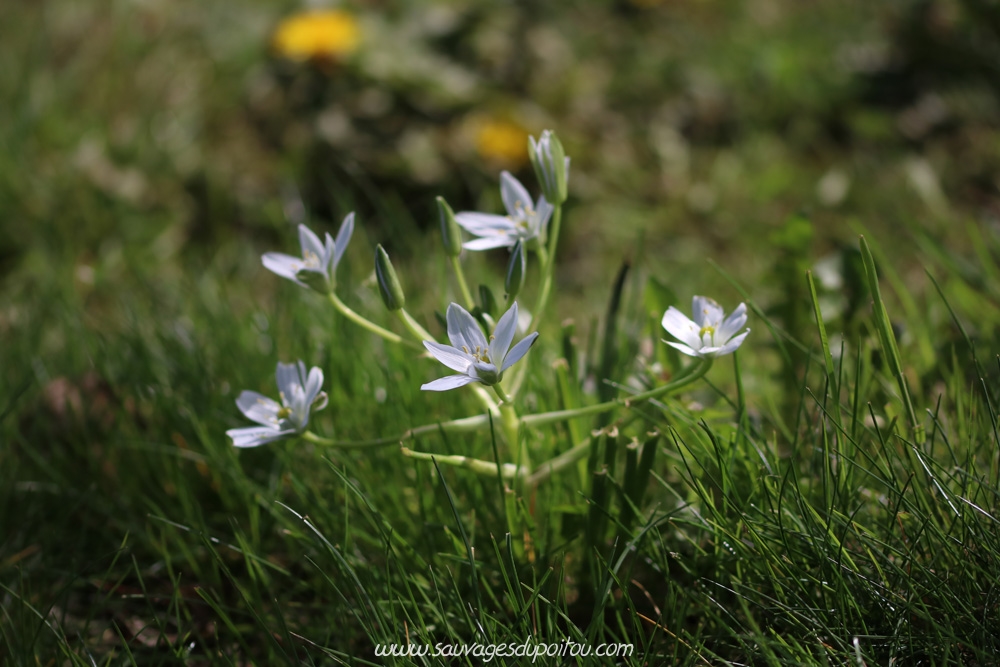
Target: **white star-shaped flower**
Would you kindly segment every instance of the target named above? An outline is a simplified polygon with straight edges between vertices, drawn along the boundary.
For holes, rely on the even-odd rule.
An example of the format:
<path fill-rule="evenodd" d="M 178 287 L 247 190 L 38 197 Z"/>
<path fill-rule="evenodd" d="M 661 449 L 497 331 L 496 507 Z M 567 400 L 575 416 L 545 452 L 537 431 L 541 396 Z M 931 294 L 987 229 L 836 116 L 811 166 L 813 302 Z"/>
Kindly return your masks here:
<path fill-rule="evenodd" d="M 462 247 L 473 251 L 504 247 L 513 247 L 518 240 L 523 240 L 526 244 L 536 238 L 541 245 L 545 243 L 547 226 L 554 209 L 542 195 L 534 205 L 526 188 L 509 172 L 505 171 L 501 173 L 501 196 L 508 214 L 506 216 L 476 212 L 461 212 L 454 217 L 462 228 L 479 238 L 464 243 Z"/>
<path fill-rule="evenodd" d="M 694 296 L 692 300 L 693 321 L 671 305 L 664 315 L 661 324 L 666 331 L 682 342 L 663 341 L 687 355 L 706 358 L 712 358 L 732 353 L 742 344 L 750 330 L 735 335 L 747 323 L 746 305 L 742 303 L 726 318 L 723 309 L 712 299 L 700 296 Z"/>
<path fill-rule="evenodd" d="M 488 341 L 475 318 L 467 311 L 456 303 L 451 303 L 446 314 L 448 334 L 451 346 L 431 341 L 423 341 L 425 347 L 438 361 L 461 374 L 447 376 L 421 386 L 421 390 L 442 391 L 456 388 L 474 382 L 479 382 L 491 386 L 500 382 L 504 372 L 526 354 L 538 336 L 537 332 L 531 333 L 511 348 L 518 322 L 518 307 L 515 301 L 497 323 L 493 334 Z"/>
<path fill-rule="evenodd" d="M 256 447 L 305 430 L 312 410 L 320 410 L 327 405 L 327 396 L 321 389 L 324 377 L 321 369 L 314 367 L 307 373 L 305 364 L 300 360 L 295 364 L 277 363 L 276 377 L 281 403 L 253 391 L 243 391 L 235 402 L 245 416 L 262 426 L 231 429 L 226 432 L 237 448 Z"/>
<path fill-rule="evenodd" d="M 304 225 L 300 224 L 298 228 L 302 257 L 295 257 L 283 253 L 271 252 L 262 255 L 262 264 L 269 270 L 298 284 L 325 294 L 333 290 L 336 283 L 335 272 L 350 240 L 354 227 L 354 212 L 345 217 L 335 240 L 327 232 L 324 244 L 318 236 Z"/>

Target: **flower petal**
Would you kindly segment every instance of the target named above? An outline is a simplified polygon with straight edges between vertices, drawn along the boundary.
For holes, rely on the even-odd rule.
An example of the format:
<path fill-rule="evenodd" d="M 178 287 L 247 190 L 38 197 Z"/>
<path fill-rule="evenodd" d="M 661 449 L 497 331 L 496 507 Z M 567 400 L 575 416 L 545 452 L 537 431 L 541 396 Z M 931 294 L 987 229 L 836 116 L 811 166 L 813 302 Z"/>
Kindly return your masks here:
<path fill-rule="evenodd" d="M 747 320 L 746 307 L 742 302 L 722 323 L 716 332 L 716 341 L 725 343 L 745 325 Z"/>
<path fill-rule="evenodd" d="M 304 268 L 304 263 L 301 258 L 291 256 L 286 254 L 274 252 L 267 252 L 262 257 L 262 263 L 265 268 L 280 276 L 291 280 L 301 285 L 302 283 L 296 278 L 296 274 L 300 269 Z"/>
<path fill-rule="evenodd" d="M 508 213 L 512 218 L 519 219 L 524 219 L 527 211 L 532 208 L 532 200 L 526 188 L 508 171 L 502 171 L 500 180 L 501 194 L 504 205 Z"/>
<path fill-rule="evenodd" d="M 281 430 L 277 428 L 263 427 L 246 427 L 248 428 L 231 429 L 226 431 L 226 435 L 232 438 L 234 447 L 245 448 L 256 447 L 282 438 L 295 433 L 295 431 L 289 430 Z"/>
<path fill-rule="evenodd" d="M 673 306 L 668 308 L 661 321 L 661 325 L 669 334 L 685 343 L 692 349 L 699 349 L 701 346 L 701 340 L 699 334 L 699 326 Z"/>
<path fill-rule="evenodd" d="M 683 354 L 695 357 L 701 357 L 705 355 L 694 349 L 686 345 L 679 343 L 663 340 L 666 344 L 671 346 L 683 353 Z"/>
<path fill-rule="evenodd" d="M 733 352 L 740 347 L 750 331 L 748 328 L 745 332 L 733 338 L 716 352 L 714 356 L 722 356 Z"/>
<path fill-rule="evenodd" d="M 478 236 L 489 235 L 503 231 L 513 232 L 516 228 L 514 221 L 510 217 L 505 216 L 475 212 L 459 212 L 455 217 L 460 226 L 467 231 Z"/>
<path fill-rule="evenodd" d="M 539 335 L 538 332 L 534 332 L 523 339 L 515 345 L 506 356 L 501 367 L 501 373 L 505 371 L 523 357 L 531 347 Z"/>
<path fill-rule="evenodd" d="M 518 239 L 515 235 L 498 234 L 493 236 L 486 236 L 463 243 L 463 247 L 468 250 L 475 251 L 485 250 L 502 247 L 509 247 L 515 245 Z"/>
<path fill-rule="evenodd" d="M 281 405 L 272 399 L 254 391 L 244 390 L 237 399 L 236 403 L 241 412 L 250 420 L 275 429 L 279 420 L 278 415 Z"/>
<path fill-rule="evenodd" d="M 324 254 L 322 264 L 324 272 L 330 275 L 331 273 L 331 269 L 335 267 L 334 261 L 336 253 L 336 248 L 334 240 L 329 233 L 325 233 L 325 241 Z"/>
<path fill-rule="evenodd" d="M 453 370 L 465 373 L 473 362 L 471 356 L 453 347 L 432 341 L 423 341 L 424 346 L 433 357 Z"/>
<path fill-rule="evenodd" d="M 499 367 L 502 365 L 510 347 L 516 332 L 518 317 L 518 308 L 516 300 L 499 320 L 494 330 L 493 338 L 490 344 L 490 360 Z"/>
<path fill-rule="evenodd" d="M 318 258 L 322 258 L 324 253 L 324 246 L 318 236 L 302 223 L 298 226 L 299 236 L 303 259 L 307 259 L 310 253 L 314 255 Z"/>
<path fill-rule="evenodd" d="M 332 266 L 333 272 L 337 268 L 353 234 L 355 214 L 352 212 L 345 217 L 339 230 L 335 242 L 335 252 Z"/>
<path fill-rule="evenodd" d="M 311 407 L 321 390 L 324 379 L 323 371 L 319 367 L 314 367 L 309 370 L 304 389 L 305 397 L 305 404 L 307 408 Z"/>
<path fill-rule="evenodd" d="M 701 296 L 694 296 L 692 300 L 692 310 L 693 320 L 699 329 L 708 326 L 718 328 L 723 320 L 724 312 L 720 305 L 712 299 Z"/>
<path fill-rule="evenodd" d="M 282 403 L 288 407 L 292 407 L 291 402 L 296 395 L 296 389 L 300 392 L 303 390 L 305 371 L 305 365 L 301 360 L 294 364 L 286 364 L 278 362 L 276 370 L 276 383 L 281 394 Z"/>
<path fill-rule="evenodd" d="M 542 195 L 538 200 L 535 211 L 537 223 L 534 230 L 539 234 L 546 229 L 549 220 L 555 208 Z"/>
<path fill-rule="evenodd" d="M 466 347 L 471 354 L 477 348 L 484 349 L 488 348 L 487 340 L 475 318 L 467 311 L 456 303 L 451 303 L 446 311 L 447 331 L 451 343 L 457 348 Z"/>
<path fill-rule="evenodd" d="M 421 386 L 421 390 L 434 391 L 444 391 L 460 387 L 470 383 L 479 381 L 478 378 L 474 378 L 468 375 L 453 375 L 441 378 Z"/>

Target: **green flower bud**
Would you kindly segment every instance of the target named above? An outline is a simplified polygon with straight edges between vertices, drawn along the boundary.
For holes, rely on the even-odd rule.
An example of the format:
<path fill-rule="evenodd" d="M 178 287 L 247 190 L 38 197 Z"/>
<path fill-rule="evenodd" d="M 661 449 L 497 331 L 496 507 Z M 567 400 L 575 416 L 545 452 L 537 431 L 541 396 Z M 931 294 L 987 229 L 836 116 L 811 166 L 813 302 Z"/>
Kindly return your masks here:
<path fill-rule="evenodd" d="M 375 261 L 376 276 L 381 297 L 387 308 L 391 311 L 401 310 L 405 305 L 405 296 L 390 260 L 383 247 L 379 244 L 376 248 Z"/>
<path fill-rule="evenodd" d="M 560 205 L 567 199 L 567 186 L 569 167 L 569 159 L 565 155 L 563 147 L 554 132 L 546 129 L 537 141 L 534 137 L 529 137 L 529 156 L 546 200 L 553 205 Z"/>
<path fill-rule="evenodd" d="M 439 218 L 444 248 L 446 252 L 449 256 L 456 257 L 461 253 L 462 247 L 462 238 L 461 231 L 453 211 L 443 197 L 438 196 L 436 199 L 438 206 Z"/>
<path fill-rule="evenodd" d="M 526 254 L 524 250 L 522 241 L 518 241 L 514 246 L 511 253 L 506 272 L 504 284 L 508 302 L 514 299 L 520 292 L 524 284 L 526 271 Z"/>

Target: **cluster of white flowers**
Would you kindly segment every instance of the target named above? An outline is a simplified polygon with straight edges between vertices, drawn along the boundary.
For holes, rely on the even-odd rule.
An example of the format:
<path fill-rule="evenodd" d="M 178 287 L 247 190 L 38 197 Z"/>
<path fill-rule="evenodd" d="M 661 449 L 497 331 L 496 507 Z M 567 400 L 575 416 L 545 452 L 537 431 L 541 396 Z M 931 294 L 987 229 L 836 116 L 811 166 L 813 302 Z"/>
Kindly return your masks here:
<path fill-rule="evenodd" d="M 446 316 L 449 345 L 438 342 L 404 311 L 405 299 L 387 253 L 378 245 L 375 264 L 378 286 L 386 306 L 398 315 L 431 356 L 457 373 L 421 385 L 424 391 L 444 391 L 476 383 L 494 389 L 508 410 L 512 399 L 501 388 L 505 372 L 526 355 L 539 335 L 533 331 L 514 344 L 520 310 L 514 298 L 524 280 L 525 252 L 537 252 L 544 276 L 536 317 L 543 311 L 551 284 L 553 257 L 545 251 L 556 244 L 549 236 L 557 237 L 561 204 L 566 200 L 569 162 L 556 136 L 547 130 L 540 139 L 530 138 L 529 153 L 543 193 L 534 201 L 523 184 L 506 171 L 500 175 L 500 189 L 506 215 L 477 212 L 452 213 L 446 202 L 439 198 L 444 248 L 451 257 L 468 305 L 473 305 L 457 260 L 462 248 L 472 251 L 507 248 L 512 252 L 505 285 L 510 305 L 487 338 L 478 318 L 456 302 L 448 306 Z M 304 361 L 293 364 L 278 363 L 276 374 L 280 403 L 253 391 L 243 391 L 236 402 L 243 414 L 260 426 L 227 430 L 236 447 L 256 447 L 287 436 L 306 433 L 311 411 L 324 408 L 328 399 L 322 391 L 323 371 L 316 367 L 307 372 Z M 305 225 L 298 225 L 301 258 L 271 251 L 261 257 L 265 269 L 324 295 L 349 319 L 392 342 L 409 342 L 348 309 L 336 296 L 336 272 L 354 232 L 355 218 L 353 211 L 346 216 L 335 238 L 327 232 L 323 240 Z M 688 356 L 710 359 L 736 351 L 748 334 L 746 307 L 742 303 L 727 317 L 716 301 L 697 295 L 692 300 L 693 320 L 671 306 L 662 317 L 662 327 L 680 342 L 665 342 Z M 459 228 L 476 237 L 464 242 Z M 487 396 L 484 401 L 491 410 L 495 405 Z"/>

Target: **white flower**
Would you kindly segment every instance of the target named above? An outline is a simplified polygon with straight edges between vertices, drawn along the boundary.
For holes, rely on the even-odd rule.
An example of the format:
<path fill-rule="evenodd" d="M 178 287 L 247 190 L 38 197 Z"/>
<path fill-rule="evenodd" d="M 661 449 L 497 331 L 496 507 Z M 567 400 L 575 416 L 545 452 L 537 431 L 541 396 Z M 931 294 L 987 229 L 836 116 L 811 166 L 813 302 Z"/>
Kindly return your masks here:
<path fill-rule="evenodd" d="M 321 410 L 327 405 L 327 396 L 321 389 L 324 377 L 321 369 L 315 367 L 306 372 L 306 366 L 301 360 L 294 364 L 277 363 L 276 378 L 281 404 L 254 391 L 242 391 L 236 402 L 243 415 L 263 426 L 231 429 L 226 432 L 236 447 L 255 447 L 305 430 L 312 409 Z"/>
<path fill-rule="evenodd" d="M 700 296 L 694 296 L 692 300 L 693 321 L 672 306 L 665 312 L 661 323 L 664 329 L 683 343 L 663 341 L 685 354 L 698 357 L 711 358 L 732 353 L 738 348 L 749 333 L 749 329 L 738 335 L 734 335 L 746 324 L 747 319 L 745 303 L 741 303 L 729 316 L 724 318 L 724 311 L 714 300 Z"/>
<path fill-rule="evenodd" d="M 481 238 L 464 243 L 463 247 L 469 250 L 483 250 L 502 247 L 511 247 L 520 239 L 526 243 L 537 238 L 539 243 L 544 244 L 547 225 L 554 209 L 546 200 L 544 196 L 539 197 L 537 204 L 533 205 L 529 193 L 519 181 L 505 170 L 501 175 L 501 196 L 508 214 L 505 216 L 475 212 L 459 212 L 455 217 L 460 226 L 472 234 Z"/>
<path fill-rule="evenodd" d="M 262 262 L 265 268 L 302 286 L 311 288 L 324 294 L 332 291 L 336 283 L 335 272 L 352 235 L 354 226 L 354 212 L 345 217 L 335 240 L 327 232 L 324 244 L 315 233 L 302 224 L 298 226 L 302 257 L 295 257 L 282 253 L 270 252 L 262 255 Z"/>
<path fill-rule="evenodd" d="M 487 385 L 494 385 L 500 382 L 504 372 L 526 354 L 538 336 L 537 332 L 531 333 L 511 348 L 518 321 L 518 307 L 516 301 L 497 323 L 493 336 L 487 341 L 478 323 L 470 313 L 456 303 L 450 304 L 446 315 L 448 336 L 452 346 L 424 340 L 424 347 L 440 362 L 462 374 L 447 376 L 421 386 L 421 390 L 440 391 L 452 389 L 474 382 L 480 382 Z"/>

